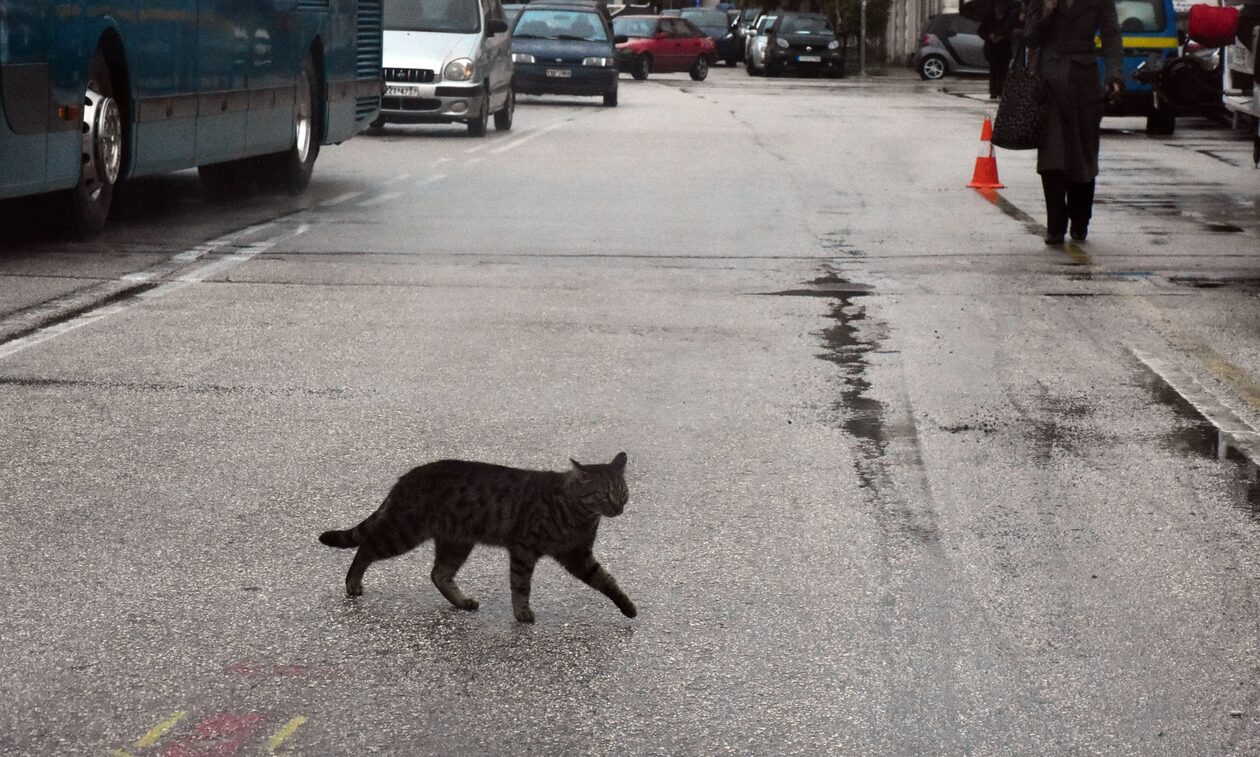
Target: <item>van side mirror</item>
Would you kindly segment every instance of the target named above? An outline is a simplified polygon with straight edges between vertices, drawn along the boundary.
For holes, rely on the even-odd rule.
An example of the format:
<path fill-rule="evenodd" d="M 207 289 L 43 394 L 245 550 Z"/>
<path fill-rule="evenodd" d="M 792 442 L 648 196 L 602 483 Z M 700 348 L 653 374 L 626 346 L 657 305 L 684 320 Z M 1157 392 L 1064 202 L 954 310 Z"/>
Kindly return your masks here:
<path fill-rule="evenodd" d="M 487 25 L 487 29 L 490 36 L 505 33 L 507 32 L 509 28 L 507 23 L 505 20 L 497 18 L 491 18 Z"/>

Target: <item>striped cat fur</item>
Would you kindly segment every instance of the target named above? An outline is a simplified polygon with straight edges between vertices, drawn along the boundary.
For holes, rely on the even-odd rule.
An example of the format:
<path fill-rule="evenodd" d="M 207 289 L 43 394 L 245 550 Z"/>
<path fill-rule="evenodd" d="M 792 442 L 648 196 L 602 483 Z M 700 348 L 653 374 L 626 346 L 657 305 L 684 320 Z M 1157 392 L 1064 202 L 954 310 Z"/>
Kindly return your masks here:
<path fill-rule="evenodd" d="M 400 477 L 377 510 L 351 529 L 325 531 L 318 539 L 325 545 L 341 548 L 358 547 L 346 577 L 347 596 L 362 595 L 362 575 L 373 562 L 401 555 L 432 538 L 436 544 L 431 579 L 441 594 L 458 609 L 476 610 L 480 603 L 464 594 L 453 578 L 476 544 L 506 547 L 510 556 L 510 586 L 515 619 L 530 624 L 536 619 L 529 605 L 532 572 L 539 557 L 552 556 L 571 574 L 607 596 L 627 617 L 636 617 L 637 608 L 595 558 L 592 550 L 601 517 L 620 515 L 629 499 L 624 474 L 627 458 L 623 451 L 607 464 L 581 464 L 571 459 L 572 468 L 564 472 L 534 471 L 470 461 L 442 460 L 417 467 Z"/>

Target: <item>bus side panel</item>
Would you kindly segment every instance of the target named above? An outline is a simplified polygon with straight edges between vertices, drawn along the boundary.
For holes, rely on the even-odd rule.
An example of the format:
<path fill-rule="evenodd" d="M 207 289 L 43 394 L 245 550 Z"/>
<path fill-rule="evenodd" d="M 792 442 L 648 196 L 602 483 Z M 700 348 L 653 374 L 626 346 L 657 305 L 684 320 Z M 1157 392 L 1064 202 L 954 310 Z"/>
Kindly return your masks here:
<path fill-rule="evenodd" d="M 343 142 L 354 134 L 355 86 L 355 52 L 356 48 L 355 3 L 351 0 L 334 0 L 331 4 L 333 9 L 328 21 L 329 29 L 325 39 L 332 41 L 326 52 L 326 69 L 328 73 L 328 104 L 325 143 Z"/>
<path fill-rule="evenodd" d="M 82 6 L 67 4 L 51 8 L 49 37 L 53 80 L 52 87 L 52 108 L 63 106 L 73 109 L 66 112 L 66 118 L 51 118 L 48 137 L 47 170 L 47 186 L 49 190 L 71 188 L 80 180 L 81 130 L 83 97 L 92 55 L 95 49 L 88 50 L 87 36 L 92 35 L 93 45 L 101 30 L 111 23 L 103 16 L 90 22 Z"/>
<path fill-rule="evenodd" d="M 145 0 L 138 10 L 134 21 L 123 27 L 134 97 L 133 122 L 136 134 L 133 176 L 147 175 L 194 166 L 198 99 L 196 93 L 197 12 L 197 0 Z"/>
<path fill-rule="evenodd" d="M 51 71 L 48 61 L 48 37 L 50 33 L 47 5 L 0 0 L 0 14 L 6 21 L 0 28 L 0 199 L 42 191 L 46 177 L 47 132 L 52 115 L 51 98 Z"/>
<path fill-rule="evenodd" d="M 246 148 L 251 155 L 279 152 L 291 147 L 294 137 L 295 84 L 301 60 L 296 40 L 291 39 L 292 11 L 286 8 L 291 4 L 272 1 L 261 3 L 267 10 L 258 15 L 248 34 L 250 43 L 248 81 L 250 96 L 247 119 Z"/>
<path fill-rule="evenodd" d="M 198 166 L 239 159 L 245 153 L 247 112 L 249 101 L 247 86 L 248 57 L 250 44 L 249 31 L 253 26 L 260 4 L 249 0 L 198 0 L 198 64 L 196 148 L 195 161 Z"/>

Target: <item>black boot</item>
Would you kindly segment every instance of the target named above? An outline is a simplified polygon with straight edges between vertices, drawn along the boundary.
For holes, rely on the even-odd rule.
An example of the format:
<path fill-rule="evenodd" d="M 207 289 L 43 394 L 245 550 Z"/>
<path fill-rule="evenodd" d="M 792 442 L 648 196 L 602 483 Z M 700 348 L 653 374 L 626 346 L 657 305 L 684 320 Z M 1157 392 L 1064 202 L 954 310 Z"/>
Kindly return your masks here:
<path fill-rule="evenodd" d="M 1095 181 L 1086 182 L 1070 182 L 1067 186 L 1067 209 L 1070 220 L 1070 234 L 1072 239 L 1076 241 L 1086 241 L 1089 223 L 1092 216 L 1092 210 L 1095 188 Z"/>
<path fill-rule="evenodd" d="M 1065 174 L 1060 171 L 1048 171 L 1041 174 L 1047 214 L 1046 234 L 1044 238 L 1045 244 L 1055 246 L 1064 244 L 1068 224 L 1067 183 Z"/>

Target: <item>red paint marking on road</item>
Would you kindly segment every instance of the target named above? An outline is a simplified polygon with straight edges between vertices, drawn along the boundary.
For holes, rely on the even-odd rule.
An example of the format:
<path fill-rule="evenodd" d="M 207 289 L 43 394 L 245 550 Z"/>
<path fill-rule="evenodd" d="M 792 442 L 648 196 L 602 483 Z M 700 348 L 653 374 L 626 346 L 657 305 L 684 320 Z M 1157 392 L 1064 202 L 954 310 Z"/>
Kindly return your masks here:
<path fill-rule="evenodd" d="M 232 714 L 220 714 L 205 718 L 198 722 L 193 733 L 165 747 L 160 753 L 165 757 L 230 757 L 239 753 L 243 747 L 265 722 L 265 718 L 257 714 L 236 715 Z"/>

